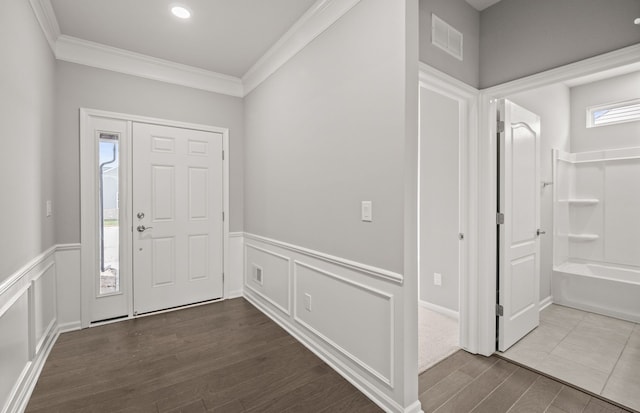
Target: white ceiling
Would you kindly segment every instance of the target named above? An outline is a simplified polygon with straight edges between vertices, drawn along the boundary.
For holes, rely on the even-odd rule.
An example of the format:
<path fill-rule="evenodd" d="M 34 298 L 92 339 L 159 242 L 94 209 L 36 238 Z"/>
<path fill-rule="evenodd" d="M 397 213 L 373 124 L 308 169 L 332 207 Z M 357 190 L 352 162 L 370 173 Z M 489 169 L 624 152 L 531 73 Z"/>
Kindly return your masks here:
<path fill-rule="evenodd" d="M 468 4 L 469 4 L 479 11 L 481 11 L 497 3 L 502 0 L 466 0 Z"/>
<path fill-rule="evenodd" d="M 180 20 L 169 13 L 169 5 L 177 2 L 173 0 L 51 0 L 52 5 L 62 34 L 175 62 L 237 77 L 241 77 L 317 0 L 186 0 L 180 1 L 194 12 L 190 20 Z"/>

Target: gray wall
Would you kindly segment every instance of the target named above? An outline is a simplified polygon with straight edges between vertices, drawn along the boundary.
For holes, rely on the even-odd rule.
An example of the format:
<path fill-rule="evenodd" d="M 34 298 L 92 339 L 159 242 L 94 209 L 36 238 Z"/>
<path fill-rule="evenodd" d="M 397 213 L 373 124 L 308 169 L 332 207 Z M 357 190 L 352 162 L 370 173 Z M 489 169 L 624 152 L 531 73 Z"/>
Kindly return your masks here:
<path fill-rule="evenodd" d="M 640 0 L 504 0 L 481 12 L 480 49 L 480 87 L 485 88 L 581 60 L 638 43 L 640 39 L 640 27 L 633 24 L 633 19 L 640 16 Z"/>
<path fill-rule="evenodd" d="M 420 98 L 420 276 L 420 299 L 458 312 L 459 302 L 459 242 L 458 238 L 459 226 L 459 118 L 460 114 L 458 101 L 421 87 Z M 434 285 L 433 276 L 436 272 L 442 274 L 442 286 Z"/>
<path fill-rule="evenodd" d="M 480 13 L 464 0 L 420 0 L 419 8 L 420 61 L 428 64 L 474 87 L 479 88 L 480 24 Z M 463 62 L 445 52 L 431 43 L 431 16 L 432 12 L 458 30 L 463 33 Z"/>
<path fill-rule="evenodd" d="M 586 128 L 586 109 L 591 106 L 640 98 L 640 72 L 633 73 L 571 88 L 571 146 L 573 152 L 580 152 L 640 146 L 640 122 L 633 122 L 610 125 L 592 128 Z"/>
<path fill-rule="evenodd" d="M 541 122 L 540 162 L 541 168 L 541 181 L 553 182 L 553 172 L 552 149 L 558 149 L 566 152 L 570 152 L 570 95 L 569 88 L 561 84 L 557 84 L 540 88 L 508 97 L 515 103 L 539 115 Z M 541 228 L 547 232 L 541 238 L 541 249 L 540 266 L 541 272 L 540 297 L 541 301 L 551 295 L 551 280 L 553 269 L 553 186 L 549 186 L 540 189 L 541 193 Z"/>
<path fill-rule="evenodd" d="M 0 124 L 2 128 L 2 147 L 0 151 L 0 192 L 2 199 L 0 218 L 0 283 L 33 258 L 54 244 L 54 217 L 45 218 L 45 201 L 53 197 L 53 179 L 54 174 L 52 154 L 54 142 L 53 104 L 55 61 L 28 1 L 20 0 L 3 1 L 0 15 L 2 63 L 0 67 Z"/>
<path fill-rule="evenodd" d="M 243 201 L 242 178 L 243 172 L 243 101 L 237 98 L 155 81 L 61 61 L 57 61 L 57 72 L 56 117 L 57 121 L 55 154 L 56 158 L 56 193 L 57 215 L 56 238 L 58 243 L 74 243 L 80 241 L 80 203 L 79 108 L 90 108 L 229 128 L 230 150 L 230 231 L 241 231 L 243 227 L 242 207 Z"/>
<path fill-rule="evenodd" d="M 387 15 L 399 12 L 402 8 L 389 5 L 388 0 L 367 0 L 358 4 L 245 98 L 245 231 L 397 272 L 403 272 L 405 118 L 412 111 L 406 112 L 406 27 L 397 23 L 404 20 L 405 16 Z M 373 222 L 368 223 L 360 221 L 360 207 L 363 200 L 373 201 Z M 417 85 L 417 76 L 408 83 Z"/>

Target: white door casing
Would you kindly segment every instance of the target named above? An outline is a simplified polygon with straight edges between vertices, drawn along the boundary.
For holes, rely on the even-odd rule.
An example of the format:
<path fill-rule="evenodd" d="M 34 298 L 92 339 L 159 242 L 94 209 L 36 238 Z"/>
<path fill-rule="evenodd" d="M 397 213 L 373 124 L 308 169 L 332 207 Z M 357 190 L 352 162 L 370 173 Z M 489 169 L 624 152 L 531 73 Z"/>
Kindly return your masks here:
<path fill-rule="evenodd" d="M 476 260 L 474 252 L 477 240 L 477 233 L 473 230 L 474 224 L 473 210 L 476 205 L 477 176 L 469 172 L 475 170 L 477 143 L 477 130 L 475 126 L 477 122 L 477 90 L 421 62 L 419 71 L 420 80 L 419 85 L 421 93 L 425 88 L 458 102 L 459 162 L 459 182 L 458 186 L 459 218 L 459 231 L 463 237 L 459 242 L 459 306 L 460 346 L 470 352 L 477 353 L 475 312 L 473 310 L 476 305 L 476 297 L 472 292 L 476 277 Z M 420 289 L 420 276 L 418 282 L 418 292 Z M 422 225 L 418 216 L 418 227 Z M 419 202 L 418 211 L 422 207 Z M 419 241 L 418 249 L 422 248 Z"/>
<path fill-rule="evenodd" d="M 141 123 L 133 123 L 133 229 L 134 315 L 219 298 L 223 296 L 223 201 L 222 134 Z"/>
<path fill-rule="evenodd" d="M 229 131 L 225 128 L 91 109 L 80 108 L 80 112 L 81 210 L 81 275 L 80 279 L 81 303 L 81 324 L 83 328 L 102 324 L 110 319 L 123 316 L 130 318 L 134 317 L 133 258 L 133 237 L 138 233 L 135 229 L 138 220 L 133 210 L 132 169 L 133 124 L 160 125 L 192 131 L 199 131 L 215 135 L 224 153 L 228 155 L 229 139 Z M 99 266 L 98 193 L 98 155 L 96 139 L 96 131 L 116 132 L 120 134 L 120 229 L 120 244 L 121 294 L 106 294 L 99 298 L 96 293 L 98 286 Z M 220 210 L 229 213 L 229 165 L 228 156 L 224 156 L 217 171 L 221 171 L 221 179 L 217 189 L 222 200 Z M 220 274 L 227 272 L 228 258 L 229 220 L 226 216 L 221 225 L 221 236 L 214 241 L 219 247 L 219 257 L 215 258 L 221 267 Z M 212 294 L 218 298 L 224 294 L 216 292 Z M 197 268 L 191 267 L 191 273 L 198 272 Z M 192 244 L 198 244 L 196 239 Z M 168 308 L 171 304 L 162 306 Z M 220 286 L 224 282 L 220 279 Z"/>
<path fill-rule="evenodd" d="M 498 350 L 505 351 L 539 324 L 540 245 L 538 230 L 540 221 L 540 120 L 539 116 L 503 98 L 499 103 L 499 115 L 504 124 L 499 141 L 499 211 L 504 217 L 504 223 L 499 226 L 498 300 L 503 313 L 498 322 Z"/>

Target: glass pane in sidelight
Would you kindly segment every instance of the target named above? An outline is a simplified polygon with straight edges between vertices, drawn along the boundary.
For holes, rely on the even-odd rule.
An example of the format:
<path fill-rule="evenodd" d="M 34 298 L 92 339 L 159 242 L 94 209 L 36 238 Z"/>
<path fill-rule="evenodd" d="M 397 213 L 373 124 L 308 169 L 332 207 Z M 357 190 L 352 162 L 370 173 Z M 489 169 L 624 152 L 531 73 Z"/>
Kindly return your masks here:
<path fill-rule="evenodd" d="M 99 240 L 100 263 L 99 290 L 100 295 L 120 292 L 119 253 L 119 146 L 118 134 L 101 133 L 99 141 Z"/>

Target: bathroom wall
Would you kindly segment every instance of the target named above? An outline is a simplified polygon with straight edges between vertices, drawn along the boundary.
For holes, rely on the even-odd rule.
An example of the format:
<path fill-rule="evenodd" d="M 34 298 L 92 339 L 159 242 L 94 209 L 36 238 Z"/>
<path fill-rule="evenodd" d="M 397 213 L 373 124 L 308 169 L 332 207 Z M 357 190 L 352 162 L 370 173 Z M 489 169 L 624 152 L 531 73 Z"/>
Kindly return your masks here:
<path fill-rule="evenodd" d="M 540 156 L 541 174 L 541 182 L 553 182 L 553 164 L 552 149 L 557 149 L 568 152 L 570 148 L 570 97 L 569 88 L 562 84 L 556 84 L 517 94 L 509 97 L 515 103 L 539 115 L 541 119 L 541 152 Z M 541 272 L 540 301 L 551 295 L 551 279 L 553 268 L 554 245 L 553 234 L 554 223 L 553 218 L 553 186 L 541 187 L 540 186 L 541 204 L 541 229 L 547 232 L 541 238 L 541 257 L 540 264 Z"/>
<path fill-rule="evenodd" d="M 571 88 L 571 146 L 572 152 L 580 152 L 619 148 L 623 148 L 640 146 L 640 121 L 609 125 L 591 128 L 586 128 L 586 111 L 588 107 L 598 105 L 640 98 L 640 71 Z"/>

